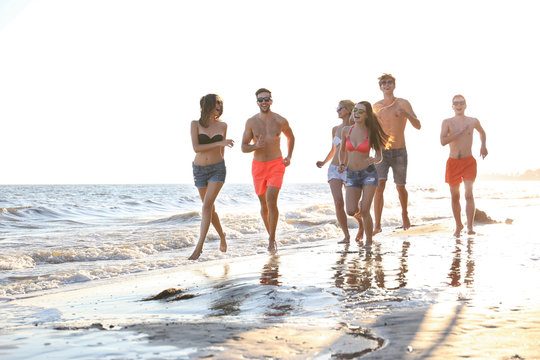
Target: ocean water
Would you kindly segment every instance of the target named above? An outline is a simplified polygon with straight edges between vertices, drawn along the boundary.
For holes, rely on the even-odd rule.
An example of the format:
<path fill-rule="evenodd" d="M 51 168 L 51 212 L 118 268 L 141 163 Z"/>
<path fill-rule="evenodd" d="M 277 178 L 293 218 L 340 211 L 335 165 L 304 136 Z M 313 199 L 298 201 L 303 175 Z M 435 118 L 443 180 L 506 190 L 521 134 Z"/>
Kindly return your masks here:
<path fill-rule="evenodd" d="M 187 259 L 198 239 L 201 202 L 197 191 L 192 184 L 177 185 L 50 185 L 0 186 L 0 299 L 7 300 L 45 290 L 66 288 L 74 284 L 181 266 L 192 263 Z M 343 238 L 335 217 L 333 201 L 327 184 L 285 184 L 279 197 L 280 219 L 278 226 L 279 248 L 293 248 L 297 246 L 316 246 L 318 242 Z M 200 262 L 266 253 L 267 235 L 259 214 L 259 204 L 251 184 L 225 184 L 217 200 L 216 208 L 227 236 L 228 251 L 225 255 L 218 251 L 219 239 L 214 229 L 210 230 Z M 477 181 L 475 188 L 476 206 L 497 221 L 513 220 L 516 236 L 526 239 L 536 260 L 539 256 L 534 216 L 540 208 L 540 182 Z M 450 221 L 452 217 L 448 187 L 442 184 L 409 185 L 409 214 L 413 225 L 427 225 Z M 387 186 L 383 219 L 384 232 L 376 238 L 384 243 L 384 237 L 401 224 L 400 210 L 397 193 L 392 186 Z M 349 222 L 352 237 L 356 234 L 356 222 L 351 218 Z M 397 272 L 395 279 L 391 280 L 391 287 L 403 280 Z"/>

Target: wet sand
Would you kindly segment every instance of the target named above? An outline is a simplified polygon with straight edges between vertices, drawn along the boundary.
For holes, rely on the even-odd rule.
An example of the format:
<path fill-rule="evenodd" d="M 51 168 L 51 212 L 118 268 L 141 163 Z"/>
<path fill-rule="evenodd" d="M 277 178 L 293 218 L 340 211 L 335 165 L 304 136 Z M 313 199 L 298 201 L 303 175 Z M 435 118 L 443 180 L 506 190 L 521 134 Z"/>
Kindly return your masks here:
<path fill-rule="evenodd" d="M 418 225 L 407 231 L 388 230 L 376 236 L 372 247 L 338 244 L 336 239 L 321 242 L 314 246 L 282 249 L 274 256 L 264 255 L 195 263 L 186 267 L 75 286 L 68 291 L 56 292 L 0 303 L 1 329 L 0 359 L 61 358 L 99 358 L 114 359 L 137 358 L 180 359 L 199 358 L 234 359 L 254 358 L 305 359 L 439 359 L 443 358 L 506 359 L 534 359 L 540 357 L 540 292 L 536 283 L 540 272 L 538 247 L 533 240 L 522 240 L 519 246 L 506 246 L 515 236 L 515 228 L 504 224 L 480 226 L 476 236 L 457 239 L 448 234 L 451 223 Z M 171 296 L 155 300 L 142 301 L 167 289 L 176 289 Z"/>

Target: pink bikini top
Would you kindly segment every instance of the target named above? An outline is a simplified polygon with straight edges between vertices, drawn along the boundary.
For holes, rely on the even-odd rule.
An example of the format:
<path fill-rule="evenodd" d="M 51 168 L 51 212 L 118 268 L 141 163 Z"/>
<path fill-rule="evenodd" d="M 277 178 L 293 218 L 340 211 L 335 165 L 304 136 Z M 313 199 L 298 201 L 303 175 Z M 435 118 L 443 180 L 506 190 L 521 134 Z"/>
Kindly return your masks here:
<path fill-rule="evenodd" d="M 352 126 L 351 128 L 348 135 L 346 139 L 346 149 L 349 151 L 357 151 L 363 153 L 368 153 L 370 150 L 370 145 L 367 127 L 366 130 L 366 139 L 355 148 L 354 147 L 350 141 L 350 135 L 352 130 Z"/>

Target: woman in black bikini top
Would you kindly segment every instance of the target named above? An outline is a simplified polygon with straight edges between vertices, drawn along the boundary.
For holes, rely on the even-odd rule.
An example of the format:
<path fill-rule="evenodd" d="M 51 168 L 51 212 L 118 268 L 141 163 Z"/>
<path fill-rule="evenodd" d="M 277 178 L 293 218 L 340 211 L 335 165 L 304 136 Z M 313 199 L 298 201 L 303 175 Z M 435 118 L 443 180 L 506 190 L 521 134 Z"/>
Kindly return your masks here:
<path fill-rule="evenodd" d="M 220 237 L 220 251 L 224 252 L 227 250 L 226 235 L 223 231 L 219 218 L 214 209 L 214 202 L 225 181 L 226 171 L 224 159 L 224 147 L 233 147 L 234 141 L 226 138 L 227 124 L 221 121 L 220 117 L 223 111 L 223 101 L 217 94 L 208 94 L 200 99 L 201 113 L 201 118 L 191 122 L 191 135 L 193 148 L 196 154 L 193 164 L 193 172 L 195 184 L 203 201 L 201 227 L 198 243 L 189 259 L 194 260 L 198 259 L 202 252 L 203 245 L 211 222 Z"/>

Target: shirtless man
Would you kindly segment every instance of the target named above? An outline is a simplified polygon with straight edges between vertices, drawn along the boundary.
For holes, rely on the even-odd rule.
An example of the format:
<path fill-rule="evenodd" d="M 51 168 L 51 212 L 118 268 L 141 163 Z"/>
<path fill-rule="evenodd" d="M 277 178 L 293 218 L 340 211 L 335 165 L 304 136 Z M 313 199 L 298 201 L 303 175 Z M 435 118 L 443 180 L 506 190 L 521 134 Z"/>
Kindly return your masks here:
<path fill-rule="evenodd" d="M 475 209 L 475 204 L 473 194 L 473 184 L 476 177 L 477 167 L 476 161 L 472 154 L 473 131 L 476 129 L 480 135 L 481 142 L 480 155 L 484 159 L 488 153 L 486 146 L 486 134 L 481 125 L 478 119 L 466 116 L 464 114 L 466 107 L 466 99 L 461 95 L 455 95 L 452 99 L 455 116 L 443 121 L 441 130 L 440 139 L 442 146 L 449 144 L 450 151 L 448 160 L 446 166 L 446 181 L 449 185 L 450 189 L 453 215 L 455 219 L 456 227 L 454 236 L 458 238 L 464 227 L 461 221 L 460 188 L 460 182 L 464 182 L 466 205 L 467 228 L 470 235 L 475 234 L 473 227 Z"/>
<path fill-rule="evenodd" d="M 277 202 L 285 171 L 285 167 L 289 166 L 295 142 L 295 138 L 287 120 L 278 114 L 271 111 L 270 107 L 273 102 L 270 90 L 263 88 L 256 91 L 257 102 L 260 112 L 247 120 L 242 139 L 242 151 L 246 153 L 255 152 L 252 164 L 252 173 L 255 191 L 259 198 L 262 218 L 269 236 L 268 251 L 273 254 L 277 252 L 277 245 L 275 237 L 279 213 Z M 286 157 L 282 158 L 280 138 L 282 132 L 287 138 L 287 145 L 288 153 Z"/>
<path fill-rule="evenodd" d="M 405 187 L 406 182 L 407 166 L 408 159 L 407 155 L 404 132 L 408 119 L 414 128 L 421 129 L 421 124 L 408 101 L 394 96 L 395 82 L 395 78 L 390 74 L 383 74 L 379 79 L 379 85 L 384 97 L 383 99 L 374 104 L 373 108 L 379 120 L 384 131 L 389 137 L 387 142 L 383 151 L 383 159 L 381 163 L 375 165 L 379 176 L 379 185 L 375 194 L 374 207 L 375 222 L 373 234 L 381 233 L 381 220 L 384 203 L 384 199 L 383 195 L 387 181 L 389 168 L 392 168 L 394 181 L 397 189 L 402 210 L 402 215 L 403 229 L 406 230 L 410 228 L 410 222 L 407 209 L 408 203 L 408 193 Z"/>

